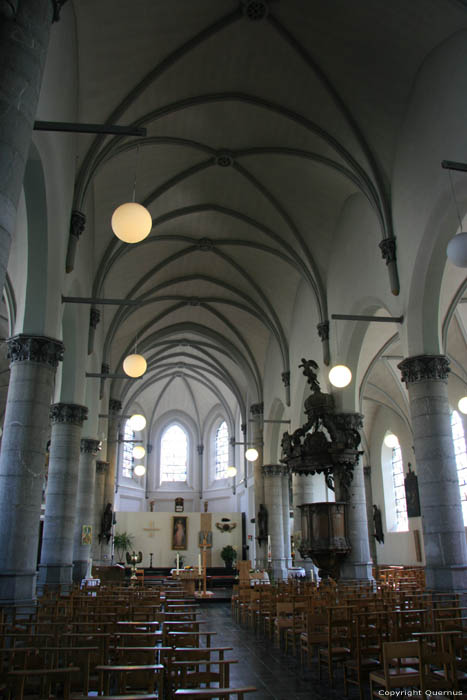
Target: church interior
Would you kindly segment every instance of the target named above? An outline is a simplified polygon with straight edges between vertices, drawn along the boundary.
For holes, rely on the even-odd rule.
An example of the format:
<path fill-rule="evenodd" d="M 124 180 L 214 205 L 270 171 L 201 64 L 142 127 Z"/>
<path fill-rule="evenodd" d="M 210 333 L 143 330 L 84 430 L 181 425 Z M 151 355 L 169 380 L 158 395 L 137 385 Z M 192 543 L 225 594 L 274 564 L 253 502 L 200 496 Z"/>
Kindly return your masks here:
<path fill-rule="evenodd" d="M 147 601 L 197 596 L 201 612 L 230 609 L 223 623 L 301 660 L 295 696 L 263 686 L 256 698 L 343 697 L 332 688 L 334 662 L 339 683 L 351 673 L 348 656 L 333 655 L 330 638 L 317 652 L 329 680 L 300 675 L 315 652 L 308 623 L 320 602 L 329 612 L 352 598 L 384 599 L 401 608 L 417 594 L 417 605 L 427 613 L 406 633 L 420 653 L 420 666 L 406 684 L 425 689 L 422 634 L 438 625 L 435 612 L 440 599 L 456 612 L 459 634 L 450 636 L 451 671 L 444 669 L 445 688 L 461 688 L 460 674 L 467 678 L 467 0 L 0 0 L 0 634 L 7 635 L 12 614 L 112 590 L 131 597 L 146 590 Z M 179 690 L 163 690 L 162 671 L 152 672 L 152 697 L 179 697 Z M 388 646 L 407 639 L 380 627 L 380 669 Z M 293 607 L 285 622 L 271 610 L 273 592 Z M 340 620 L 354 641 L 363 622 Z M 349 697 L 362 697 L 361 664 Z M 13 667 L 0 691 L 17 681 Z M 260 676 L 238 675 L 257 687 Z M 304 598 L 314 599 L 308 611 L 299 608 Z M 382 671 L 366 669 L 365 683 Z"/>

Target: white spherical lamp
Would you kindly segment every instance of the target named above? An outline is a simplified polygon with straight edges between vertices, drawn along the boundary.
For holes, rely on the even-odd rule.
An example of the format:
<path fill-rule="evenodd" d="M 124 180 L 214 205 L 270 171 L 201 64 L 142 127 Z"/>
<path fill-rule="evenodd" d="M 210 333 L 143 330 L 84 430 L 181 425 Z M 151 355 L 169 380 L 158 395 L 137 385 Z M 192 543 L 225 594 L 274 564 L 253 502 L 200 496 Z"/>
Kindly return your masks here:
<path fill-rule="evenodd" d="M 135 378 L 141 377 L 146 371 L 147 367 L 147 363 L 145 359 L 142 355 L 136 353 L 126 356 L 123 362 L 123 369 L 125 373 L 130 377 Z"/>
<path fill-rule="evenodd" d="M 384 439 L 384 444 L 388 447 L 392 449 L 393 449 L 399 446 L 399 441 L 396 435 L 395 435 L 391 433 L 387 433 Z"/>
<path fill-rule="evenodd" d="M 152 228 L 152 218 L 148 210 L 143 206 L 135 202 L 128 202 L 117 207 L 112 216 L 111 223 L 112 230 L 117 237 L 124 242 L 132 244 L 137 243 L 145 239 L 149 234 Z"/>
<path fill-rule="evenodd" d="M 467 267 L 467 232 L 461 232 L 456 235 L 449 241 L 446 251 L 448 259 L 456 266 L 463 268 Z"/>
<path fill-rule="evenodd" d="M 139 464 L 134 467 L 134 474 L 137 476 L 142 476 L 145 474 L 146 470 L 145 466 L 141 464 Z"/>
<path fill-rule="evenodd" d="M 143 415 L 139 414 L 134 414 L 130 417 L 129 421 L 130 427 L 135 431 L 140 431 L 144 429 L 146 425 L 146 419 Z"/>
<path fill-rule="evenodd" d="M 463 414 L 467 414 L 467 396 L 464 396 L 459 400 L 458 405 L 459 411 L 463 413 Z"/>
<path fill-rule="evenodd" d="M 133 449 L 132 453 L 134 458 L 137 459 L 141 459 L 145 457 L 146 452 L 145 448 L 141 445 L 136 445 Z"/>
<path fill-rule="evenodd" d="M 237 470 L 235 466 L 228 466 L 226 470 L 226 471 L 228 477 L 232 477 L 236 476 L 237 472 Z"/>
<path fill-rule="evenodd" d="M 245 453 L 245 457 L 248 461 L 253 462 L 257 460 L 259 455 L 258 451 L 254 448 L 248 448 Z"/>
<path fill-rule="evenodd" d="M 352 375 L 351 371 L 347 366 L 343 365 L 334 365 L 329 372 L 329 380 L 332 385 L 337 388 L 343 388 L 349 385 L 352 379 Z"/>

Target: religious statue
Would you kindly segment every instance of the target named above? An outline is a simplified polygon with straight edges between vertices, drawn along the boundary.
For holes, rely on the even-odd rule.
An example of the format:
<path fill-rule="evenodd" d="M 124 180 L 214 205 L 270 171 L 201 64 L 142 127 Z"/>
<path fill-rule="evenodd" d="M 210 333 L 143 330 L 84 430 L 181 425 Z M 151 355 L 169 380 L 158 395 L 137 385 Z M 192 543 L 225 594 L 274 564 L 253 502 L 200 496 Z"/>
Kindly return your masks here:
<path fill-rule="evenodd" d="M 105 538 L 107 545 L 110 541 L 113 518 L 112 507 L 111 503 L 107 503 L 106 507 L 102 516 L 101 523 L 101 531 L 98 536 L 99 544 Z"/>
<path fill-rule="evenodd" d="M 259 544 L 267 539 L 268 531 L 268 513 L 266 508 L 264 504 L 260 504 L 258 514 L 258 539 Z"/>
<path fill-rule="evenodd" d="M 374 524 L 375 532 L 374 536 L 377 542 L 384 545 L 384 535 L 383 531 L 382 522 L 381 510 L 375 505 L 373 505 L 373 520 Z"/>
<path fill-rule="evenodd" d="M 317 371 L 319 367 L 317 363 L 313 360 L 307 360 L 303 357 L 301 360 L 302 364 L 298 367 L 303 369 L 303 375 L 306 377 L 311 389 L 313 393 L 320 393 L 321 391 L 319 382 L 317 380 Z"/>

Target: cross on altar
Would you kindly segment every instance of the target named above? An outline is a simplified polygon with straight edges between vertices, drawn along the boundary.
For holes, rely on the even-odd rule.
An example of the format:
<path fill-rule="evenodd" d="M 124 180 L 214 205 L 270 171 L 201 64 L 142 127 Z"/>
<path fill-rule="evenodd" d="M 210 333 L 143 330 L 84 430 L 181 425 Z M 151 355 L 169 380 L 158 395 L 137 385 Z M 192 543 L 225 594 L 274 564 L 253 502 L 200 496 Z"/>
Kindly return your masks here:
<path fill-rule="evenodd" d="M 203 532 L 203 538 L 202 543 L 198 546 L 202 551 L 202 556 L 203 578 L 203 591 L 201 595 L 203 597 L 208 597 L 213 594 L 207 592 L 206 587 L 206 582 L 207 560 L 206 562 L 207 554 L 207 550 L 212 547 L 212 544 L 208 542 L 207 536 L 208 532 Z"/>
<path fill-rule="evenodd" d="M 150 527 L 148 528 L 143 528 L 144 531 L 148 531 L 148 537 L 153 538 L 154 538 L 154 532 L 156 531 L 160 531 L 160 529 L 154 527 L 154 521 L 150 521 L 149 523 Z"/>

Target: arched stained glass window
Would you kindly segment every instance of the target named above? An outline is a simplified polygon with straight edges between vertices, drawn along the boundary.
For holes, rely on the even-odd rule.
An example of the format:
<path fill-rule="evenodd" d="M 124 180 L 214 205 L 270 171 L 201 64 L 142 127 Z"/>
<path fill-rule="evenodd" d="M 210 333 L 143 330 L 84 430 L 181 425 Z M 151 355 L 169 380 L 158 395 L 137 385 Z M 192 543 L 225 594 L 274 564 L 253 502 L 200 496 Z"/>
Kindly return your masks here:
<path fill-rule="evenodd" d="M 188 458 L 188 436 L 185 430 L 177 424 L 171 424 L 164 432 L 161 439 L 160 454 L 160 482 L 187 482 Z"/>
<path fill-rule="evenodd" d="M 215 443 L 215 479 L 227 478 L 227 472 L 229 453 L 229 435 L 227 425 L 225 421 L 223 421 L 218 428 L 216 432 Z"/>
<path fill-rule="evenodd" d="M 396 532 L 408 531 L 408 520 L 406 499 L 404 481 L 404 474 L 402 456 L 400 445 L 392 449 L 392 473 L 394 493 L 396 524 Z"/>
<path fill-rule="evenodd" d="M 467 527 L 467 463 L 466 444 L 462 421 L 458 412 L 454 410 L 451 416 L 451 423 L 456 464 L 459 483 L 460 493 L 463 512 L 464 523 Z"/>
<path fill-rule="evenodd" d="M 127 478 L 133 478 L 133 470 L 134 464 L 133 449 L 135 443 L 129 441 L 135 440 L 135 434 L 130 425 L 128 419 L 125 424 L 124 431 L 123 454 L 122 475 Z"/>

